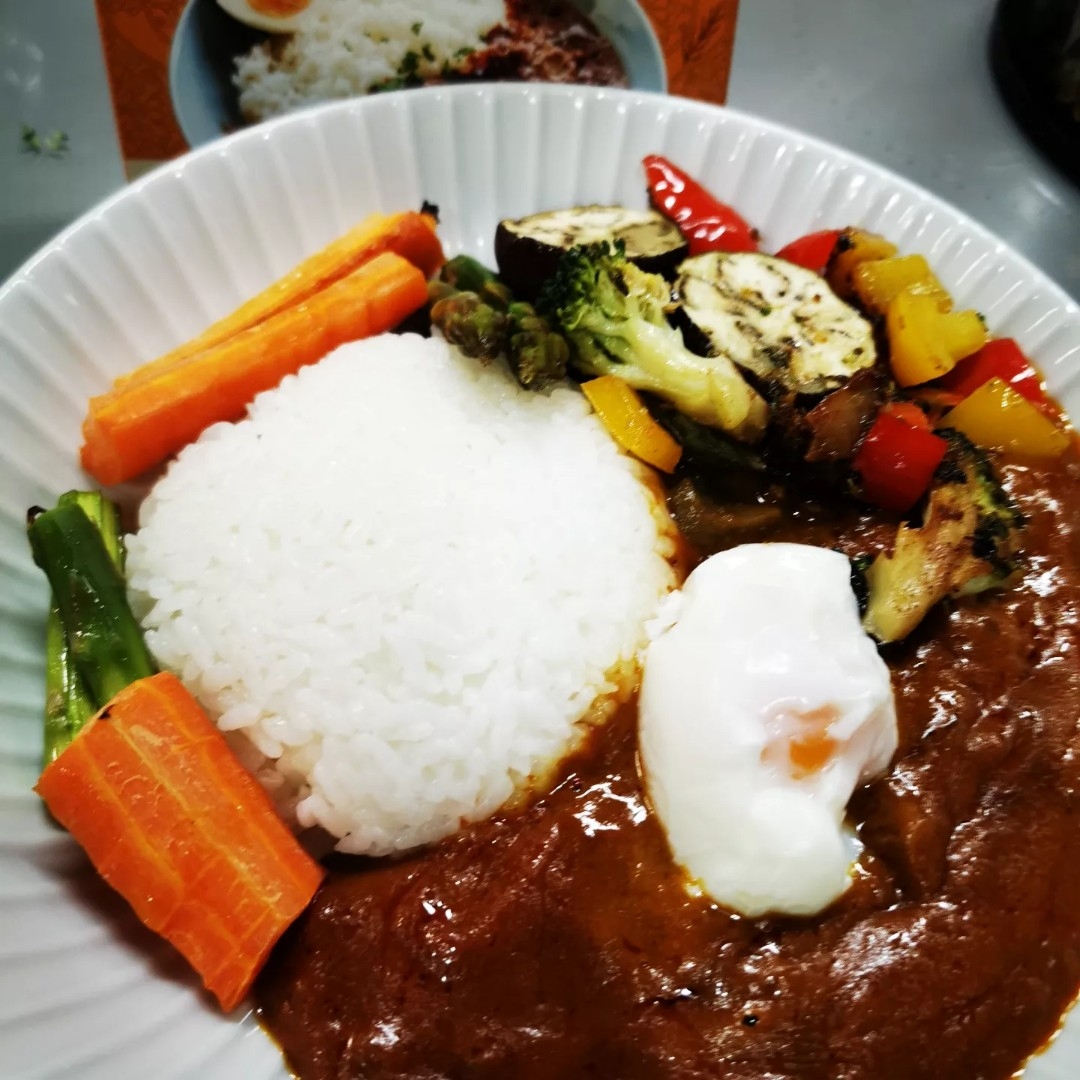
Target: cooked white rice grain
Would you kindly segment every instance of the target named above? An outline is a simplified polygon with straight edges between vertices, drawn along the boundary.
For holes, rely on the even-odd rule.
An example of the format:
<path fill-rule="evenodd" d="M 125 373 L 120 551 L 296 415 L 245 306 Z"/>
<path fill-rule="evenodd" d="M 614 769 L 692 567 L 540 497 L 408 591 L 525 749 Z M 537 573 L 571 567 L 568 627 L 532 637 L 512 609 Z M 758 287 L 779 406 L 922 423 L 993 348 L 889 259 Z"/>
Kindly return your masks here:
<path fill-rule="evenodd" d="M 381 854 L 430 842 L 492 812 L 565 755 L 594 699 L 614 691 L 613 672 L 628 670 L 644 640 L 643 627 L 672 583 L 671 536 L 656 498 L 602 428 L 579 392 L 560 388 L 548 396 L 523 392 L 500 365 L 484 366 L 437 340 L 389 335 L 344 347 L 256 400 L 246 421 L 213 427 L 183 452 L 142 505 L 140 532 L 129 539 L 129 586 L 158 661 L 180 676 L 283 804 L 292 799 L 300 826 L 322 825 L 346 852 Z"/>
<path fill-rule="evenodd" d="M 412 66 L 421 79 L 439 75 L 445 66 L 456 68 L 466 53 L 484 47 L 484 35 L 506 19 L 505 0 L 316 0 L 305 14 L 303 26 L 284 43 L 260 43 L 236 60 L 235 83 L 243 116 L 250 122 L 260 121 L 307 104 L 366 93 L 372 88 L 405 74 Z"/>

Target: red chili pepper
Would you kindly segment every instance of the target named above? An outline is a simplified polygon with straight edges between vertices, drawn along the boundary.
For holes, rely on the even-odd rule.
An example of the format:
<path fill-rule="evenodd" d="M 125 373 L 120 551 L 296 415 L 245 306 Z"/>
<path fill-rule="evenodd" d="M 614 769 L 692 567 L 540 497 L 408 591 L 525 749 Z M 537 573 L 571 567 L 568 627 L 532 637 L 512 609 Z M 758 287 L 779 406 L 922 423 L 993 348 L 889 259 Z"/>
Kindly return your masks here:
<path fill-rule="evenodd" d="M 777 252 L 777 257 L 801 266 L 820 274 L 824 273 L 841 234 L 838 228 L 811 233 L 792 241 Z"/>
<path fill-rule="evenodd" d="M 719 201 L 697 182 L 660 155 L 648 155 L 643 161 L 650 197 L 654 207 L 677 224 L 688 241 L 690 254 L 695 255 L 711 251 L 758 251 L 758 233 L 734 209 Z"/>
<path fill-rule="evenodd" d="M 853 464 L 861 479 L 863 493 L 868 501 L 897 512 L 908 511 L 927 490 L 948 446 L 946 440 L 922 427 L 915 427 L 884 409 L 878 415 L 856 454 Z"/>
<path fill-rule="evenodd" d="M 988 342 L 976 353 L 960 362 L 940 381 L 940 385 L 964 398 L 993 378 L 1001 379 L 1015 391 L 1034 403 L 1041 405 L 1048 401 L 1039 375 L 1029 362 L 1014 339 L 995 339 Z"/>

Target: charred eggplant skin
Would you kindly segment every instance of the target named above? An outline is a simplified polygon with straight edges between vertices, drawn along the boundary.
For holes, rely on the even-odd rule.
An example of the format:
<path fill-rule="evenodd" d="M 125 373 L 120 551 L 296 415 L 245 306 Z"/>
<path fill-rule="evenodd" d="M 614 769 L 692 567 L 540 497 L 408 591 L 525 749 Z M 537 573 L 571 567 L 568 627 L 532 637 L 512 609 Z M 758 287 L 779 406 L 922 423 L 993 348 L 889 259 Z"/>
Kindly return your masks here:
<path fill-rule="evenodd" d="M 498 224 L 495 237 L 495 254 L 500 277 L 517 297 L 534 303 L 546 281 L 553 275 L 562 254 L 575 246 L 622 240 L 626 258 L 645 271 L 671 278 L 688 253 L 688 244 L 676 225 L 654 210 L 637 210 L 616 206 L 591 205 L 534 214 L 517 220 L 505 219 Z"/>

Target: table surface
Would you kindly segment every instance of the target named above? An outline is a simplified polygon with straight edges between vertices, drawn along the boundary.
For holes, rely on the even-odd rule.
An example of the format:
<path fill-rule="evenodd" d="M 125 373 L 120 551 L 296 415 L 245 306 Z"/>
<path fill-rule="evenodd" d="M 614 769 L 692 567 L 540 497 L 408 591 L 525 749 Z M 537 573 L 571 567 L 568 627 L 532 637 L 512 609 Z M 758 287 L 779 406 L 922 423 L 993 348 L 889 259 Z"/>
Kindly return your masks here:
<path fill-rule="evenodd" d="M 989 69 L 989 33 L 995 0 L 816 0 L 741 0 L 728 101 L 733 105 L 827 139 L 885 165 L 967 212 L 1027 257 L 1075 297 L 1080 297 L 1080 189 L 1030 145 L 999 97 Z"/>
<path fill-rule="evenodd" d="M 1080 190 L 1030 146 L 997 96 L 988 67 L 988 35 L 994 0 L 817 0 L 741 0 L 729 91 L 730 104 L 837 143 L 894 169 L 968 212 L 1032 260 L 1074 296 L 1080 296 Z M 54 233 L 124 182 L 92 0 L 0 0 L 0 281 Z M 68 134 L 70 149 L 58 159 L 20 151 L 23 124 L 43 134 L 60 129 Z"/>

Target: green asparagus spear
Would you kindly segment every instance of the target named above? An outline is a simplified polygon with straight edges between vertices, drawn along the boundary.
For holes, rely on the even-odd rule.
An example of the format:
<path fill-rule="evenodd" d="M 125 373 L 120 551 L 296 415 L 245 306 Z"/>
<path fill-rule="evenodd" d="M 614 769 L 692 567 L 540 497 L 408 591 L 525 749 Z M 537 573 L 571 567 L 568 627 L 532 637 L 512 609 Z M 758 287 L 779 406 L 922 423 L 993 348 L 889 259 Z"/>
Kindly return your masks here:
<path fill-rule="evenodd" d="M 565 338 L 559 333 L 528 303 L 515 301 L 508 306 L 507 312 L 510 322 L 507 347 L 507 357 L 512 371 L 523 388 L 533 390 L 542 390 L 564 378 L 570 356 L 569 344 Z"/>
<path fill-rule="evenodd" d="M 467 255 L 459 255 L 445 263 L 440 274 L 442 280 L 460 292 L 471 292 L 477 294 L 482 301 L 499 310 L 504 310 L 513 302 L 513 297 L 508 287 L 499 280 L 494 272 L 490 270 L 477 260 Z"/>
<path fill-rule="evenodd" d="M 564 378 L 570 353 L 566 338 L 529 304 L 515 301 L 510 291 L 491 270 L 469 256 L 462 255 L 450 260 L 443 267 L 440 280 L 429 287 L 432 323 L 440 328 L 447 339 L 461 348 L 468 355 L 491 361 L 504 353 L 513 373 L 525 389 L 542 390 Z"/>
<path fill-rule="evenodd" d="M 46 625 L 46 701 L 45 708 L 43 766 L 47 765 L 59 756 L 86 722 L 95 714 L 94 705 L 72 659 L 57 606 L 52 603 Z"/>
<path fill-rule="evenodd" d="M 46 692 L 43 766 L 55 760 L 102 704 L 93 699 L 78 671 L 68 644 L 58 606 L 52 597 L 46 625 Z M 113 563 L 122 570 L 124 555 L 117 508 L 98 492 L 71 491 L 61 496 L 58 505 L 77 505 L 87 514 L 97 528 Z"/>
<path fill-rule="evenodd" d="M 449 284 L 440 280 L 436 279 L 428 282 L 428 305 L 433 306 L 441 300 L 448 298 L 455 295 L 459 292 L 456 288 Z"/>
<path fill-rule="evenodd" d="M 696 461 L 701 465 L 722 473 L 734 470 L 742 470 L 761 473 L 765 470 L 764 460 L 755 452 L 718 429 L 702 424 L 669 405 L 662 402 L 650 402 L 650 411 L 658 422 L 682 445 L 687 459 Z"/>
<path fill-rule="evenodd" d="M 123 573 L 125 554 L 120 526 L 118 507 L 99 492 L 95 491 L 69 491 L 59 496 L 58 505 L 75 505 L 81 508 L 95 525 L 100 533 L 108 553 L 118 570 Z"/>
<path fill-rule="evenodd" d="M 505 351 L 509 321 L 506 314 L 481 300 L 477 294 L 467 291 L 454 293 L 437 301 L 431 308 L 432 325 L 438 326 L 448 341 L 460 347 L 466 355 L 485 360 L 494 360 Z"/>
<path fill-rule="evenodd" d="M 123 576 L 98 528 L 76 500 L 68 500 L 47 511 L 34 509 L 28 517 L 28 534 L 35 562 L 44 570 L 51 584 L 73 662 L 95 706 L 100 707 L 131 682 L 157 671 L 128 606 Z"/>

